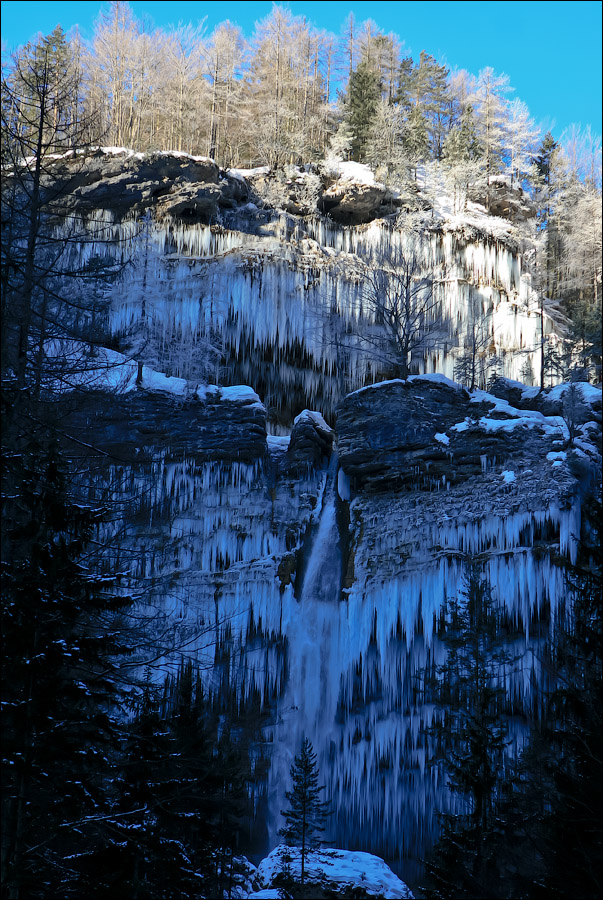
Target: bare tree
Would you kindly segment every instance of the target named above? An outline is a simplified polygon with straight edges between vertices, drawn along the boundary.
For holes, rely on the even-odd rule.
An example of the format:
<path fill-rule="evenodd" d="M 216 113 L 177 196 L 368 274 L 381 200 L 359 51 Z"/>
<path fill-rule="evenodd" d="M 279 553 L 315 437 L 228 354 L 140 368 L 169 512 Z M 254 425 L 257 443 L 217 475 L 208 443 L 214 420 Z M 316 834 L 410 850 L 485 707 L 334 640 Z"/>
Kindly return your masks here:
<path fill-rule="evenodd" d="M 466 386 L 472 392 L 479 381 L 484 380 L 487 366 L 486 360 L 492 345 L 493 339 L 488 329 L 486 321 L 473 317 L 467 328 L 463 337 L 463 348 L 456 358 L 454 366 L 454 375 L 455 379 Z"/>
<path fill-rule="evenodd" d="M 434 295 L 433 278 L 421 256 L 418 236 L 411 235 L 404 243 L 394 242 L 361 274 L 363 310 L 370 323 L 360 334 L 365 349 L 379 362 L 394 370 L 397 377 L 406 379 L 410 373 L 413 359 L 435 349 L 445 338 L 447 331 L 439 300 Z"/>

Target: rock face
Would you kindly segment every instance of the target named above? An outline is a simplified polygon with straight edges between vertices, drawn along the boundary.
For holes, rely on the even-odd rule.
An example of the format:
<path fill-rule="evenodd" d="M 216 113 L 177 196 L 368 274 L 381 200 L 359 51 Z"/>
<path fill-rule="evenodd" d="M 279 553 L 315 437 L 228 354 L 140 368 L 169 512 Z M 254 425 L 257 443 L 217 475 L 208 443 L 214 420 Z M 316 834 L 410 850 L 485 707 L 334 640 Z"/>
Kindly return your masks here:
<path fill-rule="evenodd" d="M 446 444 L 439 443 L 434 436 L 464 418 L 469 409 L 469 394 L 453 382 L 424 380 L 415 382 L 412 378 L 405 382 L 400 380 L 380 383 L 377 387 L 363 389 L 347 396 L 338 410 L 337 425 L 340 464 L 357 489 L 395 490 L 416 484 L 417 467 L 437 480 L 445 473 L 450 474 L 450 455 Z"/>
<path fill-rule="evenodd" d="M 220 207 L 227 208 L 247 198 L 247 187 L 244 182 L 221 174 L 219 168 L 213 160 L 172 153 L 136 154 L 126 151 L 109 153 L 100 150 L 89 157 L 72 156 L 56 161 L 52 171 L 53 179 L 58 179 L 68 204 L 83 214 L 101 209 L 110 210 L 117 219 L 133 213 L 140 214 L 152 206 L 157 217 L 168 215 L 189 220 L 209 223 L 214 221 Z"/>
<path fill-rule="evenodd" d="M 519 184 L 513 183 L 508 176 L 491 176 L 488 195 L 482 192 L 471 197 L 484 205 L 489 202 L 489 210 L 492 215 L 506 218 L 514 222 L 526 221 L 535 217 L 537 212 L 535 206 Z"/>
<path fill-rule="evenodd" d="M 115 280 L 104 285 L 107 321 L 103 322 L 117 350 L 152 366 L 159 364 L 168 375 L 193 380 L 215 371 L 216 359 L 220 359 L 220 380 L 253 385 L 266 403 L 271 423 L 288 426 L 301 408 L 319 409 L 330 420 L 344 394 L 392 371 L 366 346 L 365 337 L 380 328 L 374 312 L 363 298 L 362 268 L 387 252 L 406 254 L 415 240 L 394 216 L 400 200 L 378 183 L 368 167 L 348 162 L 331 166 L 222 172 L 212 161 L 173 153 L 142 154 L 99 152 L 93 156 L 58 159 L 53 165 L 68 194 L 57 202 L 57 213 L 69 211 L 69 217 L 56 223 L 56 238 L 66 238 L 65 264 L 76 271 L 109 267 Z M 427 217 L 422 220 L 417 252 L 434 280 L 434 296 L 450 336 L 429 353 L 417 352 L 412 359 L 413 371 L 438 371 L 452 377 L 473 308 L 483 310 L 484 326 L 494 335 L 488 351 L 504 360 L 504 375 L 518 378 L 525 363 L 537 370 L 540 329 L 534 294 L 509 222 L 501 231 L 489 230 L 493 220 L 484 213 L 474 227 Z M 554 339 L 552 320 L 544 319 L 545 333 Z"/>
<path fill-rule="evenodd" d="M 560 416 L 562 403 L 536 399 L 533 391 L 525 391 L 522 408 L 512 407 L 508 400 L 476 390 L 471 395 L 460 386 L 439 376 L 412 376 L 406 381 L 396 380 L 358 391 L 346 397 L 339 410 L 337 422 L 341 466 L 357 489 L 373 491 L 445 489 L 481 475 L 493 461 L 519 470 L 538 467 L 548 453 L 558 451 L 568 430 Z M 592 422 L 600 405 L 600 392 L 585 385 L 576 389 L 576 426 Z M 499 394 L 521 401 L 518 386 L 500 381 Z M 538 405 L 547 410 L 547 416 L 533 407 Z M 583 394 L 592 399 L 592 404 L 583 399 Z"/>
<path fill-rule="evenodd" d="M 343 225 L 359 225 L 370 221 L 378 215 L 387 193 L 384 185 L 379 184 L 369 185 L 360 184 L 343 181 L 338 181 L 322 193 L 319 204 L 319 208 L 326 213 L 335 221 Z"/>
<path fill-rule="evenodd" d="M 344 846 L 360 846 L 390 858 L 421 858 L 436 829 L 434 809 L 446 809 L 450 799 L 441 774 L 428 766 L 430 716 L 415 688 L 419 672 L 443 659 L 437 631 L 447 600 L 462 591 L 469 562 L 476 558 L 507 612 L 513 651 L 505 680 L 510 706 L 530 714 L 541 675 L 538 639 L 567 597 L 565 569 L 576 558 L 581 496 L 587 487 L 601 398 L 585 387 L 569 435 L 564 388 L 543 394 L 502 381 L 497 396 L 467 391 L 442 376 L 423 376 L 361 388 L 380 373 L 352 339 L 377 324 L 367 316 L 360 285 L 351 273 L 359 260 L 369 265 L 385 247 L 405 252 L 409 235 L 384 220 L 345 229 L 336 223 L 379 215 L 389 202 L 374 182 L 298 170 L 225 175 L 210 161 L 164 154 L 151 158 L 106 155 L 92 158 L 88 173 L 78 160 L 57 162 L 81 211 L 98 212 L 102 229 L 111 229 L 115 267 L 124 273 L 108 288 L 106 329 L 124 372 L 124 396 L 92 390 L 75 437 L 101 451 L 89 488 L 123 510 L 105 567 L 141 581 L 165 644 L 165 671 L 178 672 L 181 645 L 205 673 L 222 666 L 213 684 L 229 685 L 229 702 L 259 704 L 271 733 L 270 829 L 274 846 L 290 768 L 302 731 L 311 736 L 334 809 L 332 838 Z M 536 363 L 540 324 L 520 256 L 509 240 L 436 228 L 421 235 L 421 253 L 437 281 L 438 301 L 455 325 L 447 348 L 415 361 L 418 368 L 453 373 L 457 338 L 468 326 L 469 309 L 484 309 L 511 377 L 527 358 Z M 292 437 L 266 437 L 266 410 L 251 389 L 236 389 L 238 382 L 253 385 L 280 427 L 293 424 Z M 68 242 L 76 271 L 107 248 Z M 198 389 L 198 381 L 217 367 L 231 387 Z M 359 387 L 342 400 L 336 423 L 339 457 L 332 453 L 333 433 L 326 422 L 345 391 Z M 153 210 L 145 229 L 128 217 Z M 327 216 L 316 214 L 323 196 L 333 200 Z M 521 725 L 509 724 L 516 746 L 522 745 Z M 166 375 L 149 371 L 157 358 L 166 362 Z"/>
<path fill-rule="evenodd" d="M 201 463 L 207 461 L 252 463 L 264 456 L 266 449 L 266 411 L 257 399 L 230 400 L 222 399 L 219 391 L 203 400 L 196 396 L 176 397 L 156 391 L 140 389 L 121 396 L 100 391 L 89 393 L 85 411 L 85 420 L 74 423 L 78 430 L 90 445 L 124 463 L 136 464 L 149 457 L 163 454 L 168 458 L 189 458 Z"/>
<path fill-rule="evenodd" d="M 361 846 L 387 858 L 419 859 L 437 830 L 434 809 L 447 809 L 450 799 L 441 774 L 425 763 L 433 750 L 427 730 L 433 714 L 415 688 L 423 667 L 443 661 L 438 629 L 447 600 L 463 591 L 468 564 L 477 559 L 506 613 L 511 650 L 503 681 L 510 705 L 529 716 L 535 702 L 532 686 L 551 677 L 541 669 L 539 640 L 567 598 L 566 568 L 575 559 L 580 531 L 580 503 L 598 454 L 590 436 L 597 423 L 580 426 L 570 447 L 566 422 L 477 390 L 471 394 L 443 377 L 421 376 L 379 384 L 347 395 L 336 419 L 339 457 L 330 454 L 334 433 L 318 413 L 305 410 L 296 420 L 291 437 L 266 437 L 265 409 L 250 389 L 203 389 L 147 371 L 144 389 L 134 386 L 137 368 L 133 365 L 125 397 L 89 393 L 89 407 L 75 436 L 105 452 L 93 474 L 111 499 L 124 513 L 106 565 L 110 571 L 132 571 L 135 582 L 144 577 L 148 601 L 170 643 L 165 649 L 165 667 L 177 672 L 180 656 L 170 648 L 185 645 L 202 670 L 213 671 L 218 648 L 225 679 L 238 703 L 254 696 L 263 707 L 271 739 L 269 836 L 274 846 L 292 758 L 298 753 L 302 732 L 311 736 L 332 807 L 332 840 L 343 846 Z M 343 862 L 335 856 L 320 872 L 321 888 L 339 897 L 368 886 L 369 869 L 356 866 L 357 883 L 342 878 Z M 522 745 L 521 715 L 507 723 L 513 747 Z"/>

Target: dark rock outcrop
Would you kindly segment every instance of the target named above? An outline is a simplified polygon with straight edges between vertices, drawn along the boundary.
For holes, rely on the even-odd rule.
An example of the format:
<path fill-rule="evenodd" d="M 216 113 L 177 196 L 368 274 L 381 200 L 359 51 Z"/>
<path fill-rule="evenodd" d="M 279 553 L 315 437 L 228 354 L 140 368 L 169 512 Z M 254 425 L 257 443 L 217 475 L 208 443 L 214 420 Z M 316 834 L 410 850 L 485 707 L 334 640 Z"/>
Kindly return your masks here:
<path fill-rule="evenodd" d="M 156 216 L 169 214 L 175 217 L 207 222 L 215 219 L 221 207 L 230 207 L 247 197 L 247 186 L 243 180 L 232 178 L 224 174 L 213 160 L 169 153 L 132 154 L 128 152 L 109 153 L 99 150 L 91 155 L 66 157 L 53 163 L 51 176 L 52 190 L 60 196 L 61 209 L 66 204 L 77 209 L 81 215 L 95 210 L 108 208 L 117 219 L 132 213 L 140 214 L 152 206 Z"/>
<path fill-rule="evenodd" d="M 404 381 L 385 382 L 348 395 L 339 408 L 336 426 L 340 461 L 354 488 L 372 491 L 434 489 L 466 481 L 479 474 L 494 459 L 498 465 L 511 458 L 517 467 L 527 466 L 553 449 L 559 449 L 559 434 L 546 427 L 544 417 L 537 411 L 523 417 L 520 411 L 481 392 L 472 396 L 460 386 L 440 377 L 416 376 Z"/>
<path fill-rule="evenodd" d="M 282 470 L 289 473 L 298 472 L 313 466 L 319 466 L 324 458 L 329 456 L 333 445 L 334 433 L 321 416 L 308 410 L 304 410 L 295 420 L 288 449 L 282 461 Z"/>
<path fill-rule="evenodd" d="M 535 218 L 537 210 L 534 204 L 518 183 L 511 183 L 509 176 L 491 176 L 488 193 L 483 189 L 478 193 L 471 193 L 471 199 L 488 206 L 490 214 L 506 218 L 515 223 Z"/>
<path fill-rule="evenodd" d="M 319 204 L 320 210 L 326 213 L 336 222 L 343 225 L 357 225 L 367 223 L 378 216 L 387 193 L 385 186 L 378 183 L 368 185 L 343 180 L 339 180 L 325 190 L 320 199 Z"/>
<path fill-rule="evenodd" d="M 264 455 L 266 448 L 266 411 L 260 403 L 247 400 L 236 401 L 220 399 L 219 395 L 213 395 L 204 401 L 196 397 L 177 398 L 160 392 L 140 389 L 121 396 L 103 392 L 89 392 L 86 402 L 78 404 L 78 411 L 70 425 L 71 433 L 81 437 L 86 444 L 119 463 L 136 464 L 164 452 L 166 458 L 190 458 L 199 463 L 207 461 L 252 463 Z"/>

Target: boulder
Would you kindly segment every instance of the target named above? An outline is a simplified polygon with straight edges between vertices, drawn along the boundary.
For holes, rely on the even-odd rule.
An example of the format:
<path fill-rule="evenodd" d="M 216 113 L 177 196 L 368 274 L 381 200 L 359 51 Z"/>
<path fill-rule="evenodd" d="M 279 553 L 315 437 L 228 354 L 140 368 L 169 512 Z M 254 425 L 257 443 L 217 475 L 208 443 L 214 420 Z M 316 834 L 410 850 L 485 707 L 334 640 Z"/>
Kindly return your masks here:
<path fill-rule="evenodd" d="M 309 851 L 305 864 L 305 884 L 313 890 L 306 895 L 315 898 L 348 898 L 358 900 L 370 898 L 388 898 L 402 900 L 412 900 L 413 895 L 408 887 L 389 867 L 381 858 L 365 852 L 334 849 L 322 849 Z M 259 864 L 255 885 L 257 890 L 287 889 L 287 879 L 299 884 L 301 877 L 301 852 L 299 848 L 281 845 L 274 850 Z M 287 866 L 288 876 L 282 873 Z M 288 896 L 285 892 L 279 896 Z"/>
<path fill-rule="evenodd" d="M 292 433 L 287 451 L 280 466 L 284 472 L 299 472 L 310 467 L 319 466 L 324 458 L 330 456 L 333 444 L 334 432 L 319 413 L 309 410 L 305 410 L 295 418 Z"/>
<path fill-rule="evenodd" d="M 324 191 L 319 201 L 319 209 L 328 215 L 338 223 L 344 225 L 357 225 L 366 223 L 377 217 L 387 194 L 385 186 L 379 183 L 366 184 L 340 179 Z"/>
<path fill-rule="evenodd" d="M 340 464 L 349 477 L 354 487 L 372 490 L 386 490 L 417 486 L 417 468 L 438 478 L 450 470 L 450 452 L 447 444 L 438 442 L 434 436 L 445 431 L 468 414 L 470 397 L 463 387 L 440 377 L 442 380 L 392 380 L 359 390 L 347 396 L 338 410 L 336 426 Z"/>
<path fill-rule="evenodd" d="M 483 187 L 479 193 L 471 193 L 471 199 L 485 205 L 489 204 L 489 210 L 490 214 L 508 219 L 515 223 L 535 218 L 537 212 L 536 207 L 518 182 L 512 182 L 509 176 L 497 175 L 490 177 L 488 194 Z"/>

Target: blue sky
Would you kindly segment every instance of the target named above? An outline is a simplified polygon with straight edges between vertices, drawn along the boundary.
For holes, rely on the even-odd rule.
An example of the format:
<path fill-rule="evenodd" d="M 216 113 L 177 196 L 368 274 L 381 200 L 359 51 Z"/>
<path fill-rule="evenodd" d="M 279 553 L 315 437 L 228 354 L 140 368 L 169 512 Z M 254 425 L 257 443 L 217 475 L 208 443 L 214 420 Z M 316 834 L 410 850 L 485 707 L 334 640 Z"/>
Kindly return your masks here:
<path fill-rule="evenodd" d="M 284 3 L 295 15 L 302 15 L 319 27 L 338 33 L 350 10 L 359 22 L 370 17 L 386 32 L 393 31 L 404 41 L 405 50 L 417 58 L 422 48 L 454 68 L 464 68 L 474 73 L 489 65 L 498 73 L 505 72 L 510 78 L 515 94 L 527 103 L 536 121 L 552 129 L 557 138 L 571 123 L 591 126 L 596 133 L 601 134 L 601 3 L 596 0 L 581 2 L 544 1 L 464 2 L 429 0 L 422 2 L 369 2 L 306 0 Z M 7 49 L 13 49 L 33 38 L 38 32 L 49 33 L 59 22 L 66 31 L 77 23 L 84 39 L 91 38 L 98 12 L 109 4 L 93 0 L 82 2 L 21 2 L 16 0 L 2 0 L 2 40 Z M 273 4 L 267 0 L 256 2 L 153 2 L 149 0 L 134 0 L 131 5 L 137 17 L 149 16 L 155 26 L 183 23 L 197 23 L 205 17 L 207 31 L 226 19 L 240 25 L 248 37 L 252 35 L 255 22 L 269 13 Z"/>

